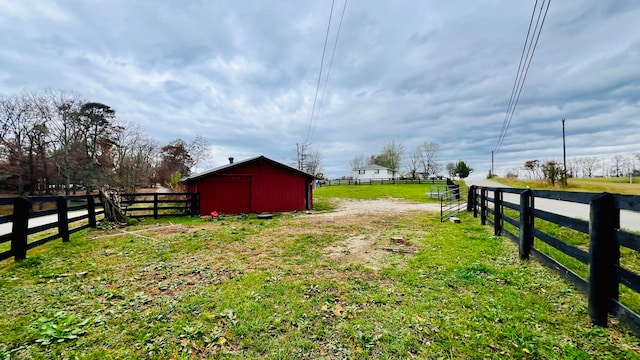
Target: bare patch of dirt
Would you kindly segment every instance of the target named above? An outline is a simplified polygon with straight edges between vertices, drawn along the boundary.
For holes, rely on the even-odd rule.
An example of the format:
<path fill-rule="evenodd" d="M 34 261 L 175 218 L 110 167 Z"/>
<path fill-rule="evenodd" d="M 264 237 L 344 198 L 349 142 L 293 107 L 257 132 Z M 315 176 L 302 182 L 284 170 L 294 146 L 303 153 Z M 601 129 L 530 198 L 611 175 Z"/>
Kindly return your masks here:
<path fill-rule="evenodd" d="M 421 203 L 408 201 L 408 200 L 392 198 L 383 198 L 385 199 L 367 200 L 340 200 L 338 207 L 335 211 L 315 214 L 315 216 L 333 217 L 340 216 L 369 214 L 372 215 L 390 213 L 398 213 L 412 211 L 440 212 L 440 204 L 436 203 Z"/>
<path fill-rule="evenodd" d="M 384 237 L 381 233 L 388 218 L 404 212 L 440 212 L 440 205 L 435 203 L 418 203 L 392 198 L 374 200 L 342 200 L 336 211 L 324 213 L 313 214 L 310 218 L 316 218 L 317 222 L 330 225 L 346 226 L 373 230 L 371 234 L 361 234 L 350 236 L 338 244 L 324 249 L 325 256 L 342 263 L 353 264 L 362 264 L 373 269 L 377 269 L 384 263 L 386 258 L 392 253 L 409 255 L 417 251 L 415 246 L 401 237 Z"/>

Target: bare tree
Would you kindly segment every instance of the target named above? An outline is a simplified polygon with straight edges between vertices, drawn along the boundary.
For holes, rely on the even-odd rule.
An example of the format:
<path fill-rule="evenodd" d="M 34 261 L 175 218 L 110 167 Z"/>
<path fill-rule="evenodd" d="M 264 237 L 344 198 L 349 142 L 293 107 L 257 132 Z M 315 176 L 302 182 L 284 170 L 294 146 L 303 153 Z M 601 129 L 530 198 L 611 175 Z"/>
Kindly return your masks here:
<path fill-rule="evenodd" d="M 379 164 L 393 170 L 395 178 L 395 174 L 399 171 L 403 155 L 405 150 L 403 144 L 395 142 L 395 140 L 388 140 L 382 147 L 382 151 L 380 155 L 383 160 L 383 164 Z"/>
<path fill-rule="evenodd" d="M 37 95 L 37 99 L 34 103 L 38 111 L 38 115 L 47 125 L 50 131 L 53 159 L 60 174 L 63 178 L 64 183 L 65 193 L 69 195 L 71 185 L 77 178 L 79 165 L 73 152 L 73 147 L 77 144 L 76 133 L 76 118 L 82 104 L 79 95 L 76 93 L 60 90 L 46 90 L 41 94 Z"/>
<path fill-rule="evenodd" d="M 572 171 L 571 175 L 576 178 L 585 177 L 584 164 L 584 159 L 580 157 L 579 158 L 575 158 L 570 162 L 572 165 L 573 170 Z"/>
<path fill-rule="evenodd" d="M 158 154 L 158 146 L 156 141 L 146 135 L 139 127 L 128 125 L 126 126 L 122 125 L 122 131 L 118 134 L 116 151 L 114 152 L 115 184 L 118 188 L 127 192 L 135 192 L 137 187 L 151 185 L 153 182 L 154 161 Z"/>
<path fill-rule="evenodd" d="M 22 97 L 16 95 L 9 97 L 0 97 L 0 143 L 9 156 L 7 166 L 9 167 L 8 171 L 17 175 L 18 181 L 18 190 L 20 194 L 24 193 L 25 174 L 28 163 L 26 150 L 27 134 L 30 130 L 33 124 L 32 112 L 29 103 Z"/>
<path fill-rule="evenodd" d="M 622 172 L 622 168 L 624 167 L 624 163 L 625 159 L 622 155 L 616 155 L 612 157 L 611 162 L 611 172 L 615 178 L 623 175 Z"/>
<path fill-rule="evenodd" d="M 438 162 L 439 150 L 439 144 L 432 142 L 424 142 L 419 146 L 421 157 L 421 165 L 423 170 L 423 174 L 425 178 L 431 175 L 436 175 L 441 171 L 441 166 Z"/>
<path fill-rule="evenodd" d="M 321 178 L 323 175 L 323 169 L 321 163 L 321 155 L 318 150 L 313 150 L 309 152 L 309 153 L 306 159 L 305 166 L 305 172 L 314 176 L 314 177 Z"/>
<path fill-rule="evenodd" d="M 456 175 L 456 164 L 452 162 L 448 162 L 445 167 L 447 174 L 450 178 L 454 178 Z"/>
<path fill-rule="evenodd" d="M 624 174 L 623 175 L 631 177 L 633 176 L 634 164 L 634 159 L 633 155 L 628 157 L 624 157 L 623 161 L 622 162 L 622 168 L 624 172 Z"/>
<path fill-rule="evenodd" d="M 367 156 L 361 153 L 359 153 L 352 158 L 350 162 L 351 170 L 354 171 L 367 165 L 368 161 Z"/>
<path fill-rule="evenodd" d="M 585 157 L 583 158 L 582 158 L 584 169 L 584 175 L 589 178 L 591 178 L 594 174 L 596 168 L 600 162 L 599 158 L 595 157 Z M 603 176 L 605 175 L 604 173 Z"/>
<path fill-rule="evenodd" d="M 197 135 L 194 139 L 188 146 L 188 152 L 192 159 L 194 168 L 206 158 L 209 144 L 207 140 L 201 135 Z"/>
<path fill-rule="evenodd" d="M 407 157 L 406 163 L 406 168 L 412 179 L 418 179 L 418 169 L 421 163 L 422 153 L 419 146 Z"/>
<path fill-rule="evenodd" d="M 573 178 L 578 177 L 579 173 L 579 164 L 578 159 L 568 159 L 566 165 L 567 172 L 564 176 L 569 177 Z"/>
<path fill-rule="evenodd" d="M 518 178 L 519 176 L 519 168 L 515 167 L 507 172 L 506 177 L 509 178 Z"/>

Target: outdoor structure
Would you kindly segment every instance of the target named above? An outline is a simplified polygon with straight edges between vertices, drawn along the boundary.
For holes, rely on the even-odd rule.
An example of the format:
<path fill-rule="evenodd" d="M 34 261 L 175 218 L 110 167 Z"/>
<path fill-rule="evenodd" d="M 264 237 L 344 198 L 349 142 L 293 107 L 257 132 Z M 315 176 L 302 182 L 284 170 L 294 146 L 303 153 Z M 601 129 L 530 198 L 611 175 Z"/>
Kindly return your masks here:
<path fill-rule="evenodd" d="M 315 178 L 311 175 L 263 156 L 233 162 L 233 158 L 229 158 L 229 164 L 201 173 L 192 175 L 182 180 L 189 192 L 198 192 L 200 196 L 200 213 L 209 214 L 214 211 L 227 214 L 272 212 L 279 212 L 299 210 L 309 210 L 312 206 L 312 189 Z"/>
<path fill-rule="evenodd" d="M 367 165 L 367 166 L 353 170 L 352 172 L 352 176 L 354 180 L 366 181 L 373 180 L 383 180 L 396 179 L 397 175 L 395 171 L 386 167 L 378 165 Z"/>

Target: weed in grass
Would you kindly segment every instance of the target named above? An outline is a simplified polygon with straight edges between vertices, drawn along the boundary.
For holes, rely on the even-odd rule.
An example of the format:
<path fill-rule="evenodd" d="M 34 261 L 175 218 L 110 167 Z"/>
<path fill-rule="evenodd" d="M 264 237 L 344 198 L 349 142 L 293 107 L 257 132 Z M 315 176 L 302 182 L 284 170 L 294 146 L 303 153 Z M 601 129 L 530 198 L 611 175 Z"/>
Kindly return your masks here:
<path fill-rule="evenodd" d="M 39 266 L 43 263 L 45 259 L 43 255 L 39 254 L 37 255 L 31 256 L 17 262 L 15 266 L 17 268 L 25 268 L 29 269 L 31 268 L 35 268 Z"/>
<path fill-rule="evenodd" d="M 490 273 L 490 269 L 478 261 L 476 261 L 470 266 L 464 266 L 454 269 L 454 272 L 456 279 L 461 281 L 464 283 L 470 283 L 475 284 L 482 283 L 486 281 L 487 277 Z"/>
<path fill-rule="evenodd" d="M 105 220 L 101 220 L 96 223 L 96 228 L 100 230 L 109 230 L 117 228 L 120 226 L 118 223 L 110 221 Z"/>
<path fill-rule="evenodd" d="M 86 333 L 85 327 L 91 320 L 89 317 L 79 322 L 74 314 L 68 314 L 64 311 L 57 311 L 51 318 L 41 317 L 32 325 L 36 328 L 37 338 L 35 342 L 45 346 L 52 344 L 76 339 Z"/>

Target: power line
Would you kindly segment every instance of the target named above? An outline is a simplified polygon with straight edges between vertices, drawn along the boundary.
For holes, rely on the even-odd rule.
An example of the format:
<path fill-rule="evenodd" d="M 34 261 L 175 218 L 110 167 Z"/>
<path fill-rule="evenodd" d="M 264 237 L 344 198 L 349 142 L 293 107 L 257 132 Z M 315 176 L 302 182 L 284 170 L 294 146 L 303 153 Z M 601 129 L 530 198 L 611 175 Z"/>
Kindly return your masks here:
<path fill-rule="evenodd" d="M 513 104 L 514 96 L 515 94 L 520 72 L 522 68 L 523 59 L 524 59 L 525 52 L 529 38 L 532 23 L 535 16 L 535 10 L 537 7 L 538 0 L 536 0 L 533 8 L 527 33 L 523 46 L 519 63 L 518 67 L 514 81 L 510 98 L 503 122 L 498 143 L 499 145 L 501 142 L 501 140 L 505 132 L 508 116 L 508 115 Z M 493 152 L 497 151 L 498 145 L 496 145 Z"/>
<path fill-rule="evenodd" d="M 545 1 L 543 1 L 534 29 L 531 39 L 529 42 L 530 26 L 529 28 L 523 49 L 527 47 L 524 64 L 520 64 L 516 77 L 514 91 L 513 90 L 509 106 L 505 115 L 505 120 L 503 123 L 503 127 L 497 144 L 494 150 L 496 154 L 502 145 L 505 138 L 515 111 L 515 108 L 519 99 L 533 55 L 531 50 L 533 39 L 536 35 L 536 31 L 538 31 L 538 38 L 542 27 L 538 28 L 540 22 L 540 18 Z M 532 13 L 532 20 L 535 15 L 535 11 L 537 7 L 537 0 Z"/>
<path fill-rule="evenodd" d="M 493 152 L 496 153 L 500 150 L 505 138 L 515 111 L 517 105 L 533 58 L 548 11 L 551 0 L 546 2 L 546 8 L 542 17 L 542 21 L 540 22 L 542 10 L 545 6 L 545 0 L 543 0 L 536 22 L 533 33 L 531 37 L 531 41 L 529 41 L 529 37 L 531 25 L 537 6 L 538 1 L 536 0 L 533 10 L 528 32 L 523 49 L 524 54 L 524 48 L 527 48 L 524 64 L 522 64 L 522 55 L 515 81 L 514 82 L 514 86 L 503 124 L 501 132 Z M 534 36 L 535 38 L 535 42 L 533 42 Z M 527 43 L 530 45 L 527 47 Z"/>
<path fill-rule="evenodd" d="M 330 29 L 335 0 L 332 0 L 332 4 L 327 28 L 325 38 L 321 60 L 319 73 L 316 88 L 312 110 L 306 137 L 304 143 L 306 143 L 309 139 L 311 131 L 315 110 L 321 80 L 324 60 Z"/>
<path fill-rule="evenodd" d="M 343 7 L 341 16 L 340 21 L 336 35 L 329 65 L 325 79 L 323 90 L 317 110 L 315 116 L 315 122 L 317 122 L 324 99 L 329 78 L 334 58 L 341 29 L 342 25 L 347 4 L 347 0 L 345 0 Z M 312 137 L 315 129 L 315 124 L 314 124 L 308 136 L 308 138 Z M 313 124 L 313 118 L 312 121 Z"/>

